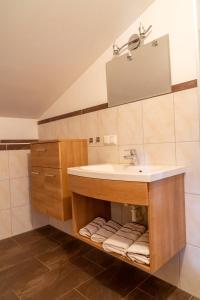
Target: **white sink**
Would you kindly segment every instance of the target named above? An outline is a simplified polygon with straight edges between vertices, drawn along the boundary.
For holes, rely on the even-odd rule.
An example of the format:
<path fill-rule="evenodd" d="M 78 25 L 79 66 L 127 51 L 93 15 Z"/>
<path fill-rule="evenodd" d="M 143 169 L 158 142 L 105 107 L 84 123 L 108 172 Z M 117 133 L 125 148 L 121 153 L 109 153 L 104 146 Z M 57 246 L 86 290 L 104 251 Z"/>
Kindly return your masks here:
<path fill-rule="evenodd" d="M 96 165 L 91 165 L 78 167 L 68 168 L 68 174 L 79 176 L 94 178 L 102 179 L 117 180 L 127 181 L 150 182 L 181 174 L 185 172 L 185 168 L 182 166 L 170 166 L 164 165 L 166 166 L 156 165 L 157 166 L 150 165 L 136 165 L 138 166 L 123 164 L 100 164 Z"/>

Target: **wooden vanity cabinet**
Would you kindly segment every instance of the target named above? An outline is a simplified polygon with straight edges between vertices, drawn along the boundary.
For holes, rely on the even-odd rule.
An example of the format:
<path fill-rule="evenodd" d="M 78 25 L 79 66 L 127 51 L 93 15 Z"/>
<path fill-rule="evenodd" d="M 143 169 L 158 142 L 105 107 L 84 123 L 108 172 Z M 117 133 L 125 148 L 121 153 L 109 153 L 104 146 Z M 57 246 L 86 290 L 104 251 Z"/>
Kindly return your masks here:
<path fill-rule="evenodd" d="M 96 217 L 99 216 L 103 217 L 108 221 L 111 214 L 110 202 L 123 203 L 134 205 L 141 205 L 147 207 L 148 217 L 148 223 L 150 250 L 150 266 L 139 264 L 130 260 L 126 257 L 112 253 L 112 255 L 149 273 L 154 273 L 185 247 L 186 243 L 185 224 L 184 184 L 184 174 L 179 175 L 148 183 L 142 182 L 134 182 L 98 179 L 69 175 L 70 188 L 73 192 L 72 205 L 74 228 L 77 238 L 103 251 L 101 244 L 96 243 L 87 238 L 82 237 L 79 233 L 79 230 L 86 225 Z"/>
<path fill-rule="evenodd" d="M 63 221 L 71 218 L 71 194 L 68 187 L 68 179 L 67 168 L 76 166 L 87 165 L 88 161 L 87 156 L 87 140 L 56 140 L 54 141 L 41 141 L 31 145 L 31 188 L 32 204 L 35 209 L 43 213 Z"/>

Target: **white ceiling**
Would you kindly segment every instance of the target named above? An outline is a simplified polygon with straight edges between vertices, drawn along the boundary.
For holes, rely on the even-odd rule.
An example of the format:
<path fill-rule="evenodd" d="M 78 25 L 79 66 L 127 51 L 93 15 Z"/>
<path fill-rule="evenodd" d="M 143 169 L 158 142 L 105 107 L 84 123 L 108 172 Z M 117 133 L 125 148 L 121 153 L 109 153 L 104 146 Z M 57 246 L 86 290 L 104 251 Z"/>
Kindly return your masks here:
<path fill-rule="evenodd" d="M 94 62 L 97 58 L 112 42 L 116 38 L 154 1 L 152 0 L 0 0 L 0 7 L 0 116 L 20 117 L 31 118 L 38 118 L 86 69 L 90 64 Z"/>

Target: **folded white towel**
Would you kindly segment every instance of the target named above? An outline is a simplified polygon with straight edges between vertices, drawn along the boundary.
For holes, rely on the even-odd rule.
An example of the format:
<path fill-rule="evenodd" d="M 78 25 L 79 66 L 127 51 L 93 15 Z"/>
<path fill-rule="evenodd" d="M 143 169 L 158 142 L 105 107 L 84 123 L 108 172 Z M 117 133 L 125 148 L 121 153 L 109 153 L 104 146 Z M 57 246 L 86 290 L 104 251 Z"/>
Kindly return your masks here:
<path fill-rule="evenodd" d="M 145 256 L 149 256 L 149 233 L 147 230 L 143 235 L 138 238 L 137 241 L 128 248 L 127 253 L 128 256 L 134 253 L 137 254 L 143 255 Z"/>
<path fill-rule="evenodd" d="M 104 240 L 103 246 L 104 250 L 108 252 L 114 252 L 122 255 L 125 256 L 128 248 L 144 233 L 145 229 L 146 228 L 142 225 L 134 223 L 127 223 L 119 230 L 113 235 L 105 241 Z"/>
<path fill-rule="evenodd" d="M 132 261 L 137 260 L 137 261 L 142 263 L 149 264 L 150 260 L 149 257 L 150 253 L 149 248 L 149 233 L 147 230 L 142 236 L 138 238 L 136 242 L 130 246 L 127 250 L 127 255 Z"/>
<path fill-rule="evenodd" d="M 150 265 L 150 257 L 149 257 L 142 255 L 137 254 L 133 254 L 132 257 L 132 261 L 136 261 L 138 263 L 143 264 Z"/>
<path fill-rule="evenodd" d="M 123 226 L 118 223 L 114 221 L 110 220 L 107 223 L 94 234 L 91 236 L 91 240 L 98 243 L 102 243 L 107 239 L 110 237 L 120 229 Z"/>
<path fill-rule="evenodd" d="M 79 230 L 79 234 L 85 237 L 90 237 L 96 232 L 106 223 L 105 219 L 101 218 L 102 217 L 98 217 L 96 218 L 91 222 L 84 227 Z"/>

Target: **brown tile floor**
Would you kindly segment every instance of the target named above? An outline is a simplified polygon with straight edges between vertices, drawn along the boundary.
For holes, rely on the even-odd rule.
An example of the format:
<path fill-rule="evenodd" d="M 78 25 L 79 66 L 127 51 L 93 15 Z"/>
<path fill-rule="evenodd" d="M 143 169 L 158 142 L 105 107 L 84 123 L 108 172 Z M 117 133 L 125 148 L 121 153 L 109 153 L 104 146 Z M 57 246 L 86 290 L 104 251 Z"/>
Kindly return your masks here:
<path fill-rule="evenodd" d="M 82 300 L 86 299 L 93 300 L 116 300 L 120 299 L 129 300 L 153 300 L 157 299 L 180 300 L 193 300 L 197 299 L 167 283 L 145 273 L 129 265 L 119 261 L 108 255 L 95 249 L 50 226 L 45 227 L 4 240 L 0 241 L 0 300 L 24 300 L 28 299 L 43 300 Z"/>

